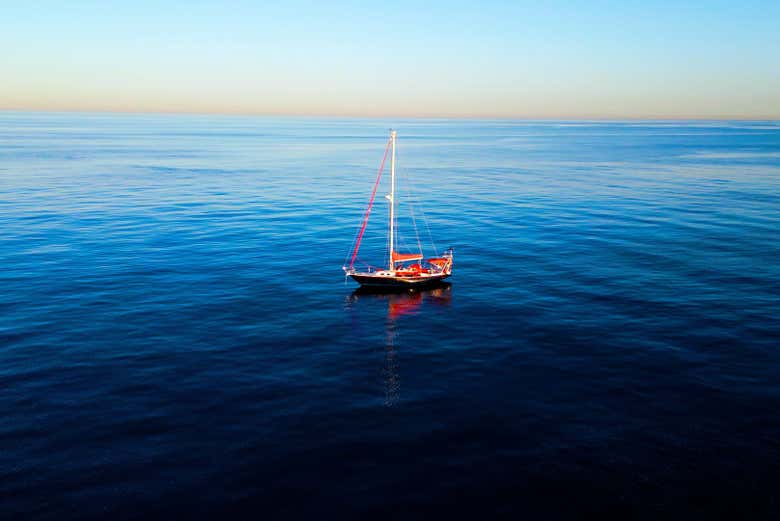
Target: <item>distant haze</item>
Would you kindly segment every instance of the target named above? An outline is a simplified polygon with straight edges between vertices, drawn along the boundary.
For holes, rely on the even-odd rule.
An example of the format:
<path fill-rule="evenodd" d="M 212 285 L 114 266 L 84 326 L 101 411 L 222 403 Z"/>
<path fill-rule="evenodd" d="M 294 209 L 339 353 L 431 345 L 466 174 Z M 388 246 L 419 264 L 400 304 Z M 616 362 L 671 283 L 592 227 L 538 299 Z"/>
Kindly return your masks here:
<path fill-rule="evenodd" d="M 79 1 L 12 2 L 0 9 L 4 24 L 0 36 L 0 109 L 417 117 L 577 118 L 780 118 L 780 2 L 671 2 L 661 1 L 633 2 L 281 2 L 217 1 L 113 2 Z"/>

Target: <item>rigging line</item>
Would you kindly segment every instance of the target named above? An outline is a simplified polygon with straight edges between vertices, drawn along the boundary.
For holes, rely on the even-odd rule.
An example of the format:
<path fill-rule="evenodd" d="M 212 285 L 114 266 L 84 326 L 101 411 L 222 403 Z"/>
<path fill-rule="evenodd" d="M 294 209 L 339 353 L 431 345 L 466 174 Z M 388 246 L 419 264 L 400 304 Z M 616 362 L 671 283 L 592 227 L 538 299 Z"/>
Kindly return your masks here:
<path fill-rule="evenodd" d="M 353 240 L 352 240 L 349 248 L 343 262 L 343 265 L 346 266 L 347 262 L 350 258 L 350 252 L 353 252 L 355 245 L 361 230 L 361 226 L 357 227 L 353 236 Z"/>
<path fill-rule="evenodd" d="M 350 264 L 350 270 L 354 265 L 356 256 L 360 246 L 363 235 L 365 231 L 377 188 L 380 181 L 387 155 L 389 151 L 390 141 L 388 141 L 380 168 L 375 182 L 374 187 L 364 218 L 362 225 L 356 232 L 350 247 L 350 251 L 354 248 Z M 346 262 L 349 257 L 349 252 L 344 261 L 344 265 Z"/>
<path fill-rule="evenodd" d="M 424 222 L 432 247 L 433 247 L 435 256 L 438 257 L 438 249 L 433 239 L 429 224 L 424 211 L 421 207 L 420 210 L 423 220 L 423 224 Z"/>
<path fill-rule="evenodd" d="M 433 239 L 429 224 L 424 210 L 421 203 L 419 205 L 419 199 L 412 189 L 412 185 L 409 181 L 407 184 L 407 189 L 410 199 L 417 205 L 427 232 L 431 245 L 433 248 L 435 256 L 438 257 L 438 249 Z M 412 215 L 415 226 L 415 230 L 417 233 L 417 226 L 414 212 L 412 209 Z M 419 232 L 417 236 L 418 244 L 420 243 Z M 414 206 L 411 202 L 410 207 Z"/>
<path fill-rule="evenodd" d="M 362 266 L 370 270 L 372 267 L 376 271 L 377 267 L 372 265 L 365 261 L 359 258 L 356 261 L 357 264 Z"/>
<path fill-rule="evenodd" d="M 346 266 L 347 262 L 350 257 L 350 253 L 353 249 L 359 233 L 360 229 L 360 227 L 358 227 L 355 231 L 354 235 L 349 248 L 343 262 L 343 266 Z"/>
<path fill-rule="evenodd" d="M 414 209 L 415 205 L 415 201 L 411 194 L 411 182 L 409 179 L 408 171 L 404 170 L 403 174 L 405 177 L 406 182 L 405 182 L 409 204 L 410 212 L 417 242 L 418 250 L 421 255 L 423 250 L 422 247 L 419 232 L 416 220 L 415 210 Z"/>
<path fill-rule="evenodd" d="M 414 229 L 419 253 L 422 254 L 422 247 L 415 215 L 414 208 L 413 199 L 411 195 L 411 183 L 409 174 L 407 168 L 396 168 L 407 193 L 407 199 Z M 411 251 L 408 244 L 400 233 L 395 236 L 398 237 L 398 244 L 403 246 L 404 249 Z M 396 224 L 396 230 L 398 230 L 398 226 Z M 401 213 L 397 211 L 397 215 Z M 398 156 L 398 151 L 395 152 Z M 399 207 L 400 205 L 400 199 L 399 201 Z"/>
<path fill-rule="evenodd" d="M 414 206 L 410 196 L 409 195 L 409 185 L 412 183 L 409 179 L 409 171 L 405 168 L 400 169 L 401 179 L 403 186 L 406 190 L 406 199 L 408 202 L 409 208 L 409 212 L 412 217 L 412 225 L 414 228 L 414 233 L 417 240 L 417 245 L 420 249 L 419 250 L 422 254 L 422 246 L 420 243 L 420 235 L 417 231 L 417 223 L 414 218 Z M 404 247 L 411 250 L 405 240 L 404 242 Z"/>
<path fill-rule="evenodd" d="M 383 158 L 380 166 L 370 199 L 357 240 L 350 264 L 350 269 L 352 269 L 367 225 L 369 216 L 373 205 L 376 193 L 382 174 L 392 140 L 392 137 L 387 143 Z"/>

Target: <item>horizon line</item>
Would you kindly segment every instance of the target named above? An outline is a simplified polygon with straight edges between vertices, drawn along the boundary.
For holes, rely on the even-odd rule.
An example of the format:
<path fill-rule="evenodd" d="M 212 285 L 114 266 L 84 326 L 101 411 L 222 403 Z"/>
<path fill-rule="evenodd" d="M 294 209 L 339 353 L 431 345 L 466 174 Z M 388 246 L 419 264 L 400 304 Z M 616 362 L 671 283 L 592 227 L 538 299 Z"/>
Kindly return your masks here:
<path fill-rule="evenodd" d="M 306 114 L 290 112 L 251 112 L 176 110 L 132 110 L 110 109 L 64 109 L 10 108 L 0 107 L 0 112 L 9 113 L 26 113 L 49 114 L 159 115 L 252 117 L 346 119 L 406 119 L 431 120 L 435 119 L 450 120 L 490 120 L 513 121 L 562 121 L 605 122 L 654 121 L 682 122 L 687 121 L 746 121 L 780 122 L 780 116 L 760 118 L 734 115 L 708 116 L 597 116 L 545 116 L 515 115 L 500 116 L 496 115 L 359 115 L 340 113 L 314 113 Z"/>

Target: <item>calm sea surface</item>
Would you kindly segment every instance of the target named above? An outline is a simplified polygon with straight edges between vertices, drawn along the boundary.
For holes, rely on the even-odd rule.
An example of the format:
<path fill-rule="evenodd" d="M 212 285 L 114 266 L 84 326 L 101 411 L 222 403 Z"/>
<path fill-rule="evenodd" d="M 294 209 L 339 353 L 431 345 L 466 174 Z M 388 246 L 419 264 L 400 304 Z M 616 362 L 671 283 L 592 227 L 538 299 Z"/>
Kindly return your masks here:
<path fill-rule="evenodd" d="M 0 112 L 0 517 L 4 519 L 148 519 L 152 518 L 355 519 L 509 518 L 778 519 L 780 506 L 780 122 L 611 123 L 408 120 L 402 121 L 141 115 L 35 114 Z M 391 125 L 399 131 L 399 212 L 412 200 L 422 241 L 456 249 L 452 286 L 410 295 L 359 294 L 341 271 L 368 199 Z M 361 263 L 382 264 L 387 205 L 382 185 L 360 255 Z M 417 244 L 412 227 L 399 220 L 407 244 Z"/>

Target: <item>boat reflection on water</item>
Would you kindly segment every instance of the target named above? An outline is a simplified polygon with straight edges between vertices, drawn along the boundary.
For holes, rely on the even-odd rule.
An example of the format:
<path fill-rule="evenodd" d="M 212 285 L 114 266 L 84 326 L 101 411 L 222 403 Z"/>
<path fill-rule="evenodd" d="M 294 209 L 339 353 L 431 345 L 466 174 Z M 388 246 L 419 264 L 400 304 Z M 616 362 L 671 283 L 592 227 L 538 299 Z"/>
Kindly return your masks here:
<path fill-rule="evenodd" d="M 421 314 L 426 306 L 448 306 L 451 299 L 451 284 L 447 282 L 442 282 L 434 286 L 423 289 L 399 289 L 363 286 L 355 290 L 348 299 L 350 309 L 354 311 L 356 303 L 367 298 L 373 301 L 387 301 L 387 317 L 385 329 L 385 364 L 383 370 L 383 374 L 385 386 L 384 406 L 393 407 L 398 403 L 400 395 L 400 384 L 398 362 L 398 356 L 395 345 L 395 339 L 403 322 L 403 318 Z"/>

